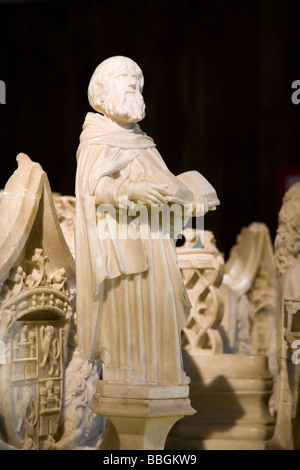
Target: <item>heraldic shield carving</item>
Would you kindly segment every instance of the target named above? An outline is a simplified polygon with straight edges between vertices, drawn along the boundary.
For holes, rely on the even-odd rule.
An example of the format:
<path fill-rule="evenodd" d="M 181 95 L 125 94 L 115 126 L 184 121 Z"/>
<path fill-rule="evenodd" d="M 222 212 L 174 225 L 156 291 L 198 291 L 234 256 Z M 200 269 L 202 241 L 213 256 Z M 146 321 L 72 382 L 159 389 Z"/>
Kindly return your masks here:
<path fill-rule="evenodd" d="M 54 322 L 16 322 L 13 327 L 11 347 L 11 372 L 10 397 L 12 421 L 18 438 L 27 447 L 42 448 L 44 440 L 50 436 L 54 436 L 57 430 L 61 407 L 62 389 L 62 353 L 61 349 L 62 339 L 62 327 Z M 39 361 L 39 357 L 44 358 Z"/>
<path fill-rule="evenodd" d="M 61 411 L 63 391 L 63 375 L 66 345 L 72 314 L 71 297 L 70 292 L 64 288 L 64 281 L 54 283 L 44 273 L 39 280 L 43 285 L 27 288 L 28 283 L 32 276 L 32 271 L 28 276 L 19 265 L 17 270 L 22 281 L 19 286 L 20 292 L 16 295 L 11 295 L 16 288 L 16 283 L 11 281 L 12 275 L 2 286 L 2 298 L 0 314 L 2 329 L 2 341 L 5 346 L 6 352 L 0 368 L 0 376 L 3 401 L 0 405 L 1 413 L 4 417 L 6 437 L 6 441 L 17 448 L 30 449 L 43 449 L 45 441 L 53 439 L 58 427 Z M 42 250 L 37 250 L 39 254 L 39 260 L 43 259 L 42 268 L 46 259 L 42 255 Z M 42 273 L 37 269 L 34 274 Z M 58 279 L 59 274 L 54 278 Z M 6 324 L 5 332 L 3 328 Z"/>

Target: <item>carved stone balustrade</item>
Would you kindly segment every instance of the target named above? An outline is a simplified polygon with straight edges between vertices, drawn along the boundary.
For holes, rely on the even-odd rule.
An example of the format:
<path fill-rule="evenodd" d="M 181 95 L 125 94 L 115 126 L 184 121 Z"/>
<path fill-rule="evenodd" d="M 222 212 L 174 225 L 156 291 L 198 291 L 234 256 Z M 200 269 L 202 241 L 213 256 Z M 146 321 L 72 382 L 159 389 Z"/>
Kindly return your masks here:
<path fill-rule="evenodd" d="M 189 229 L 182 232 L 185 239 L 185 244 L 177 250 L 178 263 L 180 268 L 186 289 L 192 304 L 191 310 L 187 320 L 187 324 L 182 333 L 182 347 L 186 350 L 192 350 L 196 349 L 203 354 L 218 354 L 223 352 L 223 345 L 221 336 L 218 329 L 223 317 L 223 303 L 221 295 L 218 288 L 222 281 L 224 266 L 224 261 L 223 256 L 218 250 L 215 244 L 214 237 L 211 232 L 204 232 L 206 240 L 205 246 L 201 247 L 200 233 Z"/>
<path fill-rule="evenodd" d="M 185 371 L 191 379 L 190 390 L 191 405 L 198 411 L 194 416 L 186 416 L 173 426 L 167 441 L 167 449 L 228 450 L 264 450 L 274 431 L 274 419 L 270 413 L 268 405 L 273 389 L 273 379 L 268 369 L 267 357 L 263 355 L 250 355 L 230 353 L 224 353 L 220 329 L 223 313 L 223 294 L 220 289 L 224 267 L 223 257 L 217 250 L 213 236 L 210 232 L 205 232 L 204 247 L 201 243 L 200 233 L 189 229 L 184 234 L 186 241 L 183 247 L 178 248 L 178 258 L 187 290 L 193 306 L 183 333 L 183 358 Z"/>

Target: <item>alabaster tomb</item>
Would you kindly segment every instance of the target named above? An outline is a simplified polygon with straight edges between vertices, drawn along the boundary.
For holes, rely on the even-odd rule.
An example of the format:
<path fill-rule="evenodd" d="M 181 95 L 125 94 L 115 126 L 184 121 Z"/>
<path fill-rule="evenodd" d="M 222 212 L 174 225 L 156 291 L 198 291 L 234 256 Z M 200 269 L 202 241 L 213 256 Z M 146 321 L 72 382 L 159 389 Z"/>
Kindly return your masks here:
<path fill-rule="evenodd" d="M 295 184 L 285 195 L 278 219 L 278 233 L 273 247 L 267 225 L 255 222 L 242 229 L 226 261 L 212 232 L 203 229 L 203 216 L 220 205 L 215 189 L 198 171 L 192 171 L 176 176 L 167 168 L 154 143 L 138 126 L 145 113 L 142 91 L 144 77 L 138 65 L 127 57 L 113 57 L 98 65 L 90 81 L 88 99 L 94 111 L 86 115 L 78 147 L 75 197 L 52 192 L 47 176 L 40 166 L 23 153 L 17 156 L 18 166 L 1 193 L 0 208 L 0 418 L 0 448 L 22 450 L 126 450 L 299 449 L 298 410 L 299 367 L 296 347 L 300 345 L 300 293 L 299 289 L 300 237 L 300 183 Z M 191 218 L 199 222 L 193 229 Z"/>

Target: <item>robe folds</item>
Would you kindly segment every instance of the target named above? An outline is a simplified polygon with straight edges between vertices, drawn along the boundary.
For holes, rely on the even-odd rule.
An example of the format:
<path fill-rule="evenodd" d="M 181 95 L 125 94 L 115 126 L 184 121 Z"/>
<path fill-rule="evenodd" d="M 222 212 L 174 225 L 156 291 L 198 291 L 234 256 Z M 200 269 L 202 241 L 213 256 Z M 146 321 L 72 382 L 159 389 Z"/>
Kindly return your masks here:
<path fill-rule="evenodd" d="M 77 289 L 76 306 L 78 348 L 83 357 L 88 360 L 101 358 L 103 365 L 103 379 L 112 382 L 139 384 L 145 383 L 178 385 L 187 382 L 182 367 L 181 344 L 181 331 L 185 324 L 191 305 L 185 289 L 177 262 L 175 244 L 173 238 L 151 235 L 150 215 L 145 222 L 151 236 L 145 237 L 137 236 L 120 237 L 116 232 L 111 236 L 111 228 L 120 228 L 120 211 L 129 211 L 133 203 L 128 200 L 128 182 L 139 182 L 158 171 L 168 171 L 152 139 L 142 132 L 137 124 L 131 129 L 123 129 L 96 113 L 88 113 L 84 123 L 77 154 L 76 191 L 76 222 L 75 232 Z M 99 210 L 107 205 L 113 207 L 114 211 L 103 212 Z M 122 208 L 119 201 L 125 201 Z M 151 212 L 148 206 L 146 213 Z"/>

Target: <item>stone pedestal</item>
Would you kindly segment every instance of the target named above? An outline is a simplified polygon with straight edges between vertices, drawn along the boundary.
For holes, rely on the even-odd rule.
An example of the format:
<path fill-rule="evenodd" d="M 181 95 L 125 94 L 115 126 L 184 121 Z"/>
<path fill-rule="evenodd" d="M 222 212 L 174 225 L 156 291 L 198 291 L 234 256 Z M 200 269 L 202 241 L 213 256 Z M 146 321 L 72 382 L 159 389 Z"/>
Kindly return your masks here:
<path fill-rule="evenodd" d="M 183 351 L 184 369 L 191 379 L 190 388 L 190 396 L 192 405 L 197 411 L 195 415 L 185 417 L 173 427 L 168 437 L 166 445 L 166 449 L 215 450 L 265 450 L 269 440 L 274 432 L 275 422 L 269 411 L 268 405 L 273 389 L 273 379 L 268 369 L 266 356 L 256 356 L 225 354 L 210 356 L 205 356 L 196 351 Z"/>
<path fill-rule="evenodd" d="M 106 433 L 100 448 L 102 450 L 163 450 L 168 433 L 173 425 L 185 415 L 193 415 L 195 411 L 190 404 L 188 386 L 132 385 L 107 383 L 99 380 L 96 394 L 89 407 L 96 413 L 105 416 L 109 421 Z"/>

